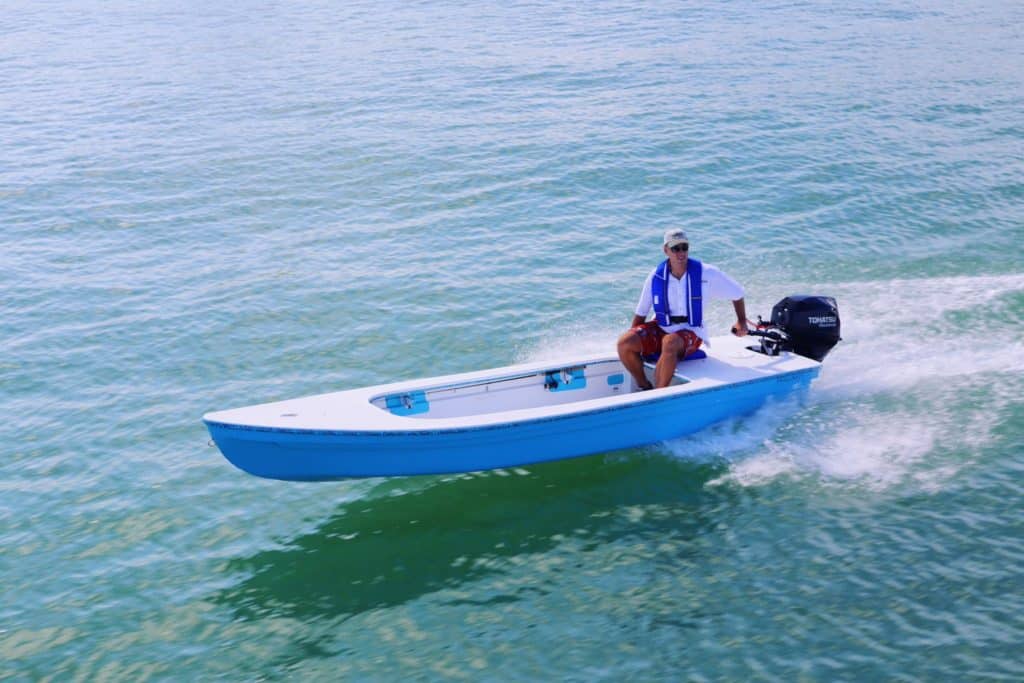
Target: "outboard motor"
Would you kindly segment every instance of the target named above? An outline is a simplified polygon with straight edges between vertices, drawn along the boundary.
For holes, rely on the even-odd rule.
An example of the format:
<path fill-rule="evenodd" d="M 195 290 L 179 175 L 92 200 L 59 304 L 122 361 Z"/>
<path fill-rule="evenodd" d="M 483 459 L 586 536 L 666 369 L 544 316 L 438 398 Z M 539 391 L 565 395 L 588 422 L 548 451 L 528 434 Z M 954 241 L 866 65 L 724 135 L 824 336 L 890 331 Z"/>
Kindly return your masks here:
<path fill-rule="evenodd" d="M 809 295 L 794 295 L 781 300 L 773 307 L 770 324 L 764 325 L 769 330 L 756 335 L 762 337 L 761 351 L 770 355 L 777 355 L 780 350 L 788 350 L 820 362 L 840 340 L 840 319 L 836 302 L 832 297 Z"/>

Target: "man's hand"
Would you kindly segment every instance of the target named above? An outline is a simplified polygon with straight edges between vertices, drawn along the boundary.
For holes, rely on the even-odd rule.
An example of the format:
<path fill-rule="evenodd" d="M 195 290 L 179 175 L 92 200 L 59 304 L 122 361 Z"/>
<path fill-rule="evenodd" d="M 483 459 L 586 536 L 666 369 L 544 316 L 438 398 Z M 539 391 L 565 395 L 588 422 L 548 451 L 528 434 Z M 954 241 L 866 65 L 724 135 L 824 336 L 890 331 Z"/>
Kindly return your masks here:
<path fill-rule="evenodd" d="M 740 337 L 746 336 L 748 332 L 746 321 L 739 321 L 731 327 L 731 333 L 737 336 Z"/>

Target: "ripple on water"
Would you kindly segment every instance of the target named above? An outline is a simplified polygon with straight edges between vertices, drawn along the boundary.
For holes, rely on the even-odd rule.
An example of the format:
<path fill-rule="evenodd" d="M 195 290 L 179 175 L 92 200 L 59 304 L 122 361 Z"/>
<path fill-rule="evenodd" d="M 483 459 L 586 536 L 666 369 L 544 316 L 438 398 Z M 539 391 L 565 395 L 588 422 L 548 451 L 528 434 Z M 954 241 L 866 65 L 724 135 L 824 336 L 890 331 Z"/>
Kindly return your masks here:
<path fill-rule="evenodd" d="M 0 449 L 0 655 L 11 671 L 28 678 L 363 677 L 644 678 L 762 679 L 1022 678 L 1020 499 L 1022 291 L 1020 270 L 1021 8 L 988 2 L 967 7 L 649 6 L 626 2 L 566 10 L 558 4 L 208 7 L 205 12 L 82 1 L 61 8 L 24 4 L 0 19 L 4 138 L 0 186 Z M 291 486 L 241 475 L 210 447 L 199 416 L 215 408 L 546 357 L 563 348 L 606 351 L 631 315 L 640 281 L 657 259 L 658 231 L 672 224 L 688 229 L 698 255 L 742 279 L 752 315 L 795 291 L 838 296 L 845 332 L 810 395 L 662 446 L 500 473 Z M 707 311 L 716 331 L 729 326 L 729 305 Z"/>

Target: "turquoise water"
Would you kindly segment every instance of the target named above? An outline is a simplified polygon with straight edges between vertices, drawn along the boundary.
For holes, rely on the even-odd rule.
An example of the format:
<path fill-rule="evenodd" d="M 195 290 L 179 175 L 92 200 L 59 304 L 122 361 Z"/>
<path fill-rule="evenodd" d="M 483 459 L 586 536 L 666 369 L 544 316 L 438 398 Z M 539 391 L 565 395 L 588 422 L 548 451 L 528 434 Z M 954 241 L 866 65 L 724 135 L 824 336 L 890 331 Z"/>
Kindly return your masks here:
<path fill-rule="evenodd" d="M 1024 342 L 1024 5 L 1006 2 L 948 3 L 653 3 L 24 3 L 0 7 L 0 506 L 0 678 L 78 680 L 212 679 L 729 680 L 1019 680 L 1024 678 Z M 784 403 L 676 442 L 529 468 L 469 475 L 311 484 L 264 481 L 235 470 L 211 447 L 199 417 L 206 411 L 374 383 L 535 360 L 566 349 L 607 350 L 631 316 L 641 280 L 659 257 L 659 232 L 672 225 L 688 229 L 695 253 L 743 281 L 752 315 L 792 292 L 837 296 L 845 334 L 805 403 Z M 706 313 L 721 334 L 731 321 L 728 303 Z"/>

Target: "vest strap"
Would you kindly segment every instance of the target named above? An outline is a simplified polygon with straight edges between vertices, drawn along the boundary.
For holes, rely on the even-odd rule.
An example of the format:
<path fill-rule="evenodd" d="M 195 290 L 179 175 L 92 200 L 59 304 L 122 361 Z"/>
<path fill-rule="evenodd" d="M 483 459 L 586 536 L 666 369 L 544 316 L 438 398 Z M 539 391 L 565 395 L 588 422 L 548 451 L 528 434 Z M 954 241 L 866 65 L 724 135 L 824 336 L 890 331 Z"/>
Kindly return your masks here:
<path fill-rule="evenodd" d="M 702 263 L 696 259 L 690 258 L 687 264 L 687 271 L 684 277 L 685 316 L 672 316 L 668 300 L 668 288 L 671 271 L 668 259 L 664 260 L 655 270 L 651 285 L 652 302 L 657 323 L 664 327 L 685 322 L 692 327 L 701 327 L 703 310 L 702 303 Z"/>

